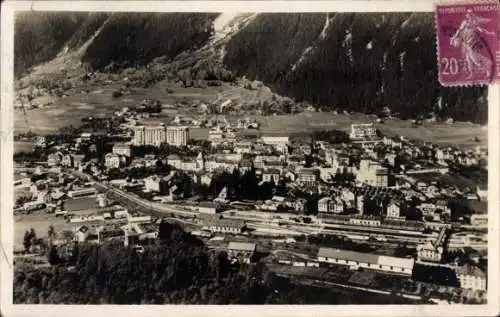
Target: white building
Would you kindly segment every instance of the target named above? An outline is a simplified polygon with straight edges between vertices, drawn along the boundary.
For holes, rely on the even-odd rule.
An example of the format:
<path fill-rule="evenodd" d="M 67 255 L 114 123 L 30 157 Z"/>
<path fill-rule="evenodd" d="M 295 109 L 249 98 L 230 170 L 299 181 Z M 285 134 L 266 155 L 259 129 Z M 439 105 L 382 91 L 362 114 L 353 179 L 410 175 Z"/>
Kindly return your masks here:
<path fill-rule="evenodd" d="M 49 167 L 57 166 L 61 163 L 63 156 L 60 152 L 56 152 L 56 153 L 49 154 L 47 159 L 47 163 Z"/>
<path fill-rule="evenodd" d="M 296 182 L 302 184 L 313 184 L 317 181 L 319 172 L 317 169 L 309 168 L 303 168 L 297 172 L 297 177 Z"/>
<path fill-rule="evenodd" d="M 318 200 L 318 212 L 320 212 L 324 213 L 333 212 L 334 208 L 334 202 L 332 198 L 328 197 L 324 197 Z"/>
<path fill-rule="evenodd" d="M 417 256 L 420 261 L 429 262 L 441 262 L 442 257 L 444 251 L 442 246 L 439 246 L 435 247 L 432 243 L 428 242 L 429 243 L 421 244 L 417 245 Z"/>
<path fill-rule="evenodd" d="M 51 196 L 47 190 L 42 190 L 37 193 L 37 197 L 36 201 L 39 203 L 49 203 L 51 200 Z"/>
<path fill-rule="evenodd" d="M 381 225 L 381 220 L 376 218 L 375 218 L 363 216 L 359 217 L 354 217 L 349 219 L 349 223 L 353 225 L 376 227 L 377 227 Z"/>
<path fill-rule="evenodd" d="M 488 223 L 488 214 L 486 213 L 479 213 L 475 214 L 470 215 L 470 219 L 471 225 L 479 227 L 486 227 Z"/>
<path fill-rule="evenodd" d="M 230 129 L 222 128 L 218 126 L 209 130 L 209 135 L 208 140 L 211 142 L 212 146 L 216 146 L 220 144 L 227 143 L 235 143 L 236 141 L 236 134 L 234 130 Z"/>
<path fill-rule="evenodd" d="M 88 236 L 89 236 L 89 232 L 90 230 L 88 226 L 84 225 L 78 227 L 75 231 L 74 239 L 78 242 L 82 242 L 81 243 L 86 241 Z"/>
<path fill-rule="evenodd" d="M 133 144 L 138 146 L 147 145 L 159 146 L 161 144 L 167 141 L 166 130 L 165 126 L 162 124 L 155 126 L 135 126 L 134 129 Z"/>
<path fill-rule="evenodd" d="M 356 179 L 358 182 L 366 184 L 377 187 L 387 187 L 389 179 L 389 173 L 388 169 L 383 167 L 379 164 L 375 162 L 367 160 L 360 160 L 360 167 L 356 174 Z"/>
<path fill-rule="evenodd" d="M 251 142 L 245 142 L 241 141 L 243 142 L 239 142 L 234 145 L 234 152 L 241 154 L 246 153 L 251 153 L 253 148 L 253 143 Z"/>
<path fill-rule="evenodd" d="M 238 163 L 234 161 L 226 159 L 218 158 L 211 158 L 213 159 L 208 159 L 205 163 L 205 167 L 206 171 L 211 172 L 215 171 L 217 169 L 221 169 L 226 170 L 231 172 L 238 167 Z"/>
<path fill-rule="evenodd" d="M 167 164 L 177 169 L 184 171 L 190 171 L 194 172 L 203 170 L 205 167 L 205 163 L 204 158 L 202 153 L 200 152 L 196 158 L 192 157 L 182 158 L 175 154 L 169 155 L 167 158 Z"/>
<path fill-rule="evenodd" d="M 290 140 L 288 136 L 262 136 L 261 138 L 261 142 L 267 145 L 271 145 L 272 146 L 277 150 L 281 152 L 286 152 L 287 150 L 288 145 L 290 144 Z"/>
<path fill-rule="evenodd" d="M 127 219 L 128 223 L 150 223 L 152 219 L 150 215 L 136 216 L 132 216 L 128 215 Z"/>
<path fill-rule="evenodd" d="M 73 157 L 69 154 L 64 154 L 61 161 L 61 165 L 67 167 L 72 167 L 73 165 Z"/>
<path fill-rule="evenodd" d="M 88 196 L 96 194 L 97 192 L 95 188 L 85 188 L 81 189 L 70 191 L 67 193 L 68 197 L 73 198 Z"/>
<path fill-rule="evenodd" d="M 121 156 L 116 154 L 110 153 L 109 153 L 105 155 L 105 166 L 108 168 L 120 168 L 124 163 L 124 158 Z"/>
<path fill-rule="evenodd" d="M 102 194 L 98 194 L 96 199 L 99 207 L 102 208 L 104 208 L 108 206 L 108 200 L 105 193 L 100 193 Z"/>
<path fill-rule="evenodd" d="M 351 127 L 350 138 L 354 140 L 365 139 L 373 138 L 376 137 L 376 131 L 375 127 L 372 122 L 367 124 L 352 124 Z"/>
<path fill-rule="evenodd" d="M 198 206 L 198 212 L 206 214 L 215 214 L 217 211 L 217 204 L 210 202 L 200 202 Z"/>
<path fill-rule="evenodd" d="M 150 176 L 144 179 L 144 186 L 147 191 L 162 192 L 163 188 L 164 180 L 161 178 L 155 175 L 151 176 Z"/>
<path fill-rule="evenodd" d="M 123 143 L 118 143 L 113 146 L 112 153 L 113 153 L 117 155 L 121 155 L 127 157 L 131 157 L 131 146 L 127 144 Z"/>
<path fill-rule="evenodd" d="M 461 288 L 467 289 L 478 290 L 483 290 L 483 291 L 487 289 L 487 278 L 486 274 L 477 267 L 473 266 L 464 266 L 457 269 L 457 273 L 460 283 Z"/>
<path fill-rule="evenodd" d="M 435 220 L 439 220 L 441 214 L 446 214 L 451 215 L 451 210 L 444 202 L 440 203 L 423 203 L 419 205 L 418 206 L 424 216 L 432 216 Z"/>
<path fill-rule="evenodd" d="M 220 220 L 215 220 L 210 223 L 208 227 L 209 230 L 213 233 L 225 233 L 238 234 L 242 232 L 245 227 L 245 226 L 244 222 L 225 219 L 218 219 Z"/>
<path fill-rule="evenodd" d="M 280 177 L 281 174 L 279 170 L 275 169 L 267 169 L 269 170 L 264 170 L 262 174 L 262 180 L 265 182 L 274 182 L 276 185 L 279 181 Z"/>
<path fill-rule="evenodd" d="M 252 243 L 234 242 L 230 242 L 228 246 L 228 257 L 231 258 L 235 258 L 244 263 L 250 263 L 253 255 L 255 253 L 256 249 L 256 244 Z"/>
<path fill-rule="evenodd" d="M 317 260 L 321 262 L 348 266 L 352 269 L 356 270 L 360 268 L 370 269 L 404 275 L 411 275 L 413 270 L 414 260 L 409 258 L 402 258 L 378 255 L 374 254 L 357 252 L 337 249 L 321 247 L 318 252 Z"/>
<path fill-rule="evenodd" d="M 400 218 L 401 216 L 401 210 L 402 206 L 401 202 L 392 201 L 387 207 L 387 217 L 390 218 Z"/>
<path fill-rule="evenodd" d="M 178 146 L 183 146 L 187 145 L 187 142 L 189 138 L 189 128 L 186 126 L 169 126 L 166 130 L 166 142 L 171 145 Z"/>

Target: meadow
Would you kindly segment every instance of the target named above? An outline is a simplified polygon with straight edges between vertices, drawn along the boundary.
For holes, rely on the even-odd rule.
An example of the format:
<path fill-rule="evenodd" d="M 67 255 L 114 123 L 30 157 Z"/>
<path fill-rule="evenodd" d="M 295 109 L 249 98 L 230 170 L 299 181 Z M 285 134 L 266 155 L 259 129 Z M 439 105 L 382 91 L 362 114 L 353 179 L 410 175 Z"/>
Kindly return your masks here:
<path fill-rule="evenodd" d="M 108 116 L 120 109 L 138 104 L 145 98 L 151 98 L 159 100 L 165 105 L 173 105 L 177 101 L 192 101 L 209 102 L 223 96 L 223 101 L 227 98 L 236 98 L 240 101 L 248 101 L 257 97 L 261 98 L 260 94 L 268 95 L 264 89 L 253 91 L 231 86 L 200 88 L 182 88 L 178 87 L 170 88 L 158 85 L 148 89 L 134 89 L 131 93 L 119 98 L 112 98 L 112 92 L 118 88 L 117 83 L 102 87 L 90 87 L 88 94 L 76 93 L 72 94 L 65 98 L 59 98 L 51 107 L 26 111 L 26 116 L 21 109 L 15 109 L 15 132 L 27 132 L 30 128 L 32 132 L 44 134 L 53 132 L 62 127 L 70 125 L 78 125 L 82 117 L 91 116 Z M 429 141 L 440 144 L 458 145 L 464 147 L 473 147 L 478 145 L 487 146 L 487 129 L 481 125 L 464 122 L 457 122 L 452 124 L 440 123 L 426 123 L 416 128 L 411 128 L 411 122 L 407 120 L 391 119 L 383 123 L 375 123 L 376 127 L 386 136 L 404 136 L 410 139 Z M 336 129 L 348 132 L 352 123 L 360 123 L 375 122 L 375 116 L 360 114 L 335 114 L 331 112 L 304 112 L 299 114 L 291 115 L 261 116 L 254 115 L 248 116 L 261 124 L 259 134 L 285 134 L 306 133 L 316 130 Z M 193 114 L 192 109 L 177 109 L 167 106 L 163 113 L 166 121 L 174 115 Z M 199 140 L 208 137 L 207 129 L 192 129 L 192 135 Z M 230 122 L 235 124 L 243 116 L 233 116 L 229 115 L 225 118 Z M 163 121 L 162 117 L 151 121 Z"/>

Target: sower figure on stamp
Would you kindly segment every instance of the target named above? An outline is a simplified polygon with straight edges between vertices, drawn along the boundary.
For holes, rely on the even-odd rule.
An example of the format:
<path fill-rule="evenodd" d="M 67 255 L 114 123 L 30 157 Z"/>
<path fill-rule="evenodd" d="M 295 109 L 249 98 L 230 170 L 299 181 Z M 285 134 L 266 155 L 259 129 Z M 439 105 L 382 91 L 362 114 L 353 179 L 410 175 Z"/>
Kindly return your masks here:
<path fill-rule="evenodd" d="M 474 49 L 475 43 L 477 43 L 477 37 L 476 32 L 483 33 L 489 35 L 494 35 L 496 34 L 481 27 L 480 25 L 490 21 L 490 19 L 484 18 L 476 15 L 469 9 L 466 13 L 465 17 L 460 26 L 450 40 L 450 44 L 455 47 L 461 47 L 462 53 L 464 57 L 467 67 L 469 73 L 467 79 L 469 79 L 473 76 L 474 70 L 481 71 L 486 73 L 486 77 L 490 77 L 491 71 L 492 61 L 490 57 L 482 55 Z"/>

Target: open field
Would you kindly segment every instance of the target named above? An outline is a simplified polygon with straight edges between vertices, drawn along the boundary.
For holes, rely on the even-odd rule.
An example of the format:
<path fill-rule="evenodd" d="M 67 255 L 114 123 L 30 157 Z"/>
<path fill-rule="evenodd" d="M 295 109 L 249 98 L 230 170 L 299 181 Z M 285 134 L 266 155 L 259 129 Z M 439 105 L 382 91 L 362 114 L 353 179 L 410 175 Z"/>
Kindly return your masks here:
<path fill-rule="evenodd" d="M 96 197 L 94 196 L 90 196 L 92 197 L 86 197 L 73 199 L 69 199 L 64 202 L 65 208 L 68 212 L 72 212 L 82 210 L 89 210 L 87 209 L 97 208 L 96 201 Z"/>
<path fill-rule="evenodd" d="M 78 125 L 82 117 L 93 116 L 98 117 L 107 116 L 124 107 L 128 107 L 136 105 L 146 98 L 150 98 L 159 100 L 165 105 L 171 105 L 178 101 L 202 101 L 207 102 L 216 100 L 220 92 L 224 90 L 234 90 L 234 88 L 228 85 L 224 87 L 192 88 L 174 88 L 168 87 L 171 93 L 167 92 L 167 86 L 156 86 L 148 89 L 136 88 L 132 89 L 130 93 L 122 96 L 121 98 L 113 98 L 112 93 L 120 88 L 121 84 L 111 84 L 104 86 L 91 86 L 87 87 L 88 93 L 81 93 L 81 91 L 74 91 L 64 98 L 58 98 L 54 100 L 52 105 L 42 109 L 34 109 L 27 111 L 25 116 L 22 109 L 15 109 L 14 120 L 14 126 L 15 132 L 27 132 L 30 128 L 33 133 L 45 134 L 53 132 L 62 127 L 70 125 Z M 164 112 L 171 115 L 177 113 L 167 108 Z"/>
<path fill-rule="evenodd" d="M 375 125 L 384 135 L 391 136 L 404 136 L 410 139 L 429 141 L 436 143 L 455 145 L 460 145 L 465 147 L 469 147 L 487 144 L 487 130 L 476 124 L 466 123 L 461 122 L 450 125 L 445 123 L 424 123 L 424 125 L 417 128 L 411 128 L 411 122 L 397 119 L 392 119 L 382 123 L 375 123 Z M 301 114 L 290 116 L 279 116 L 257 117 L 257 121 L 261 123 L 261 133 L 280 134 L 285 133 L 290 134 L 297 133 L 310 132 L 316 130 L 322 130 L 335 129 L 349 132 L 351 123 L 367 123 L 375 121 L 375 117 L 361 114 L 355 114 L 347 115 L 341 114 L 335 115 L 329 112 L 306 112 Z M 473 137 L 478 137 L 481 142 L 475 142 Z"/>
<path fill-rule="evenodd" d="M 457 145 L 466 148 L 472 148 L 479 145 L 482 146 L 487 146 L 487 130 L 479 125 L 461 122 L 450 125 L 445 123 L 427 123 L 417 128 L 411 128 L 411 122 L 397 119 L 393 119 L 381 124 L 375 123 L 375 126 L 385 135 L 390 137 L 397 136 L 403 136 L 407 138 L 416 140 L 427 141 L 438 144 L 453 146 Z M 302 114 L 292 115 L 266 116 L 247 116 L 251 119 L 254 119 L 260 123 L 260 130 L 247 130 L 242 134 L 251 135 L 288 135 L 310 133 L 317 130 L 327 130 L 336 129 L 349 133 L 351 124 L 360 123 L 368 123 L 374 121 L 373 117 L 366 115 L 359 114 L 353 115 L 347 115 L 322 112 L 307 112 Z M 195 139 L 206 139 L 208 136 L 208 129 L 204 128 L 191 128 L 190 133 L 191 137 Z M 237 120 L 242 117 L 224 116 L 232 125 L 236 126 Z M 164 121 L 159 118 L 145 120 L 145 124 L 154 124 Z M 475 136 L 479 138 L 479 142 L 474 141 Z M 213 119 L 217 117 L 222 120 L 222 116 L 213 116 Z"/>
<path fill-rule="evenodd" d="M 148 89 L 135 88 L 131 93 L 120 98 L 113 98 L 111 93 L 121 86 L 115 83 L 110 85 L 97 87 L 88 87 L 89 93 L 85 94 L 75 92 L 67 97 L 55 100 L 53 105 L 44 109 L 35 109 L 27 111 L 25 116 L 22 110 L 15 109 L 15 132 L 25 132 L 29 130 L 41 134 L 53 132 L 64 126 L 79 124 L 81 118 L 88 116 L 106 116 L 121 108 L 136 105 L 146 98 L 158 99 L 165 105 L 171 105 L 178 101 L 200 101 L 207 102 L 214 101 L 220 97 L 220 101 L 232 98 L 242 102 L 258 99 L 268 99 L 272 94 L 264 89 L 251 91 L 240 87 L 231 86 L 226 84 L 222 87 L 190 88 L 169 87 L 165 84 L 160 84 Z M 463 146 L 468 147 L 487 144 L 487 129 L 476 124 L 461 122 L 452 124 L 440 123 L 426 123 L 417 128 L 411 128 L 411 122 L 397 119 L 392 119 L 380 124 L 376 123 L 377 128 L 383 133 L 389 136 L 397 136 L 402 135 L 408 138 L 431 141 L 437 143 Z M 316 130 L 338 129 L 348 132 L 352 123 L 365 123 L 375 121 L 375 117 L 361 114 L 346 115 L 342 114 L 335 115 L 331 112 L 306 112 L 296 115 L 258 116 L 248 116 L 258 121 L 261 125 L 260 134 L 287 134 L 306 133 Z M 169 121 L 174 114 L 192 114 L 192 109 L 176 109 L 171 107 L 163 111 L 164 117 L 153 119 L 157 121 Z M 206 137 L 207 130 L 200 130 L 195 133 L 194 128 L 192 134 L 194 138 L 202 138 Z M 242 116 L 225 116 L 229 122 L 235 123 Z M 474 141 L 475 136 L 479 138 L 479 142 Z"/>
<path fill-rule="evenodd" d="M 75 228 L 75 224 L 68 223 L 61 217 L 55 217 L 54 215 L 46 214 L 42 212 L 38 212 L 28 215 L 19 215 L 14 216 L 14 250 L 19 250 L 23 249 L 23 240 L 24 234 L 26 230 L 34 229 L 38 237 L 46 237 L 47 235 L 49 226 L 53 225 L 56 232 L 65 229 L 69 229 L 71 230 Z"/>

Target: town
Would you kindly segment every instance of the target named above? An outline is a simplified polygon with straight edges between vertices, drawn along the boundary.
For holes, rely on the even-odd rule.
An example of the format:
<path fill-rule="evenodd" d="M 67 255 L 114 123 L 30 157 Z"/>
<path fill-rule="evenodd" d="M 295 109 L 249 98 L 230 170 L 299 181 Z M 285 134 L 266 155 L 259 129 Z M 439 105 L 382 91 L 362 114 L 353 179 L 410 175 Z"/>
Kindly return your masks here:
<path fill-rule="evenodd" d="M 158 236 L 159 227 L 163 221 L 176 223 L 215 250 L 225 250 L 231 263 L 251 264 L 263 262 L 279 275 L 302 278 L 312 283 L 327 284 L 417 299 L 427 299 L 437 303 L 485 303 L 487 287 L 487 149 L 480 146 L 468 149 L 383 135 L 373 122 L 350 125 L 350 131 L 314 131 L 308 135 L 260 133 L 258 123 L 248 119 L 232 122 L 220 117 L 208 119 L 201 116 L 193 120 L 174 115 L 168 120 L 157 120 L 148 114 L 150 100 L 135 108 L 124 108 L 111 116 L 83 118 L 80 127 L 71 127 L 50 135 L 24 135 L 17 138 L 34 140 L 35 150 L 15 154 L 15 201 L 16 263 L 27 262 L 31 255 L 41 266 L 50 265 L 41 254 L 61 257 L 79 243 L 104 243 L 113 239 L 142 254 Z M 193 130 L 203 127 L 208 131 L 207 136 L 193 137 Z"/>

